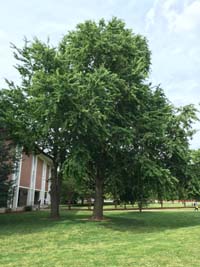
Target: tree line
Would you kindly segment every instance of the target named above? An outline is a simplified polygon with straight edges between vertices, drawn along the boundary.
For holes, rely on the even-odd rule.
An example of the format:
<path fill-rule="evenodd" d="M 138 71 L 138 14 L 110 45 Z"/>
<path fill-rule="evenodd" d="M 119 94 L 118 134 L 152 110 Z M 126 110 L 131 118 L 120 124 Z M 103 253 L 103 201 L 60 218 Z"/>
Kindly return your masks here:
<path fill-rule="evenodd" d="M 144 202 L 153 195 L 161 201 L 170 196 L 193 196 L 194 192 L 199 196 L 199 185 L 198 172 L 192 166 L 196 155 L 192 153 L 193 161 L 191 161 L 191 152 L 189 148 L 189 141 L 193 134 L 192 123 L 197 119 L 196 110 L 193 105 L 177 108 L 168 100 L 160 86 L 153 86 L 149 81 L 149 76 L 151 65 L 151 55 L 146 38 L 126 28 L 125 23 L 115 17 L 107 22 L 103 19 L 98 22 L 88 21 L 77 25 L 76 29 L 66 34 L 55 48 L 51 45 L 36 38 L 32 41 L 25 40 L 22 49 L 12 45 L 14 56 L 17 61 L 16 68 L 21 78 L 21 82 L 18 86 L 12 81 L 7 81 L 8 88 L 0 90 L 0 118 L 13 140 L 24 147 L 25 151 L 34 151 L 36 146 L 52 157 L 53 165 L 51 179 L 51 217 L 59 217 L 59 206 L 62 186 L 75 187 L 85 192 L 92 191 L 95 200 L 92 218 L 97 221 L 103 219 L 103 197 L 105 193 L 111 194 L 113 198 L 128 201 L 138 202 L 141 210 Z"/>

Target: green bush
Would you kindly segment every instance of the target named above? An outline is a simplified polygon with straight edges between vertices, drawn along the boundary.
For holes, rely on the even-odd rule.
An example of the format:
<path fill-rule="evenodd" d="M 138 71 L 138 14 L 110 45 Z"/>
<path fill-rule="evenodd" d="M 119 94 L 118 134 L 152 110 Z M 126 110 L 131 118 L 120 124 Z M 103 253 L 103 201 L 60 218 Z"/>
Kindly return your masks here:
<path fill-rule="evenodd" d="M 5 211 L 7 213 L 11 213 L 12 211 L 12 209 L 10 208 L 6 208 Z"/>
<path fill-rule="evenodd" d="M 33 207 L 31 206 L 25 206 L 24 209 L 24 211 L 29 212 L 27 211 L 32 211 L 33 209 Z"/>

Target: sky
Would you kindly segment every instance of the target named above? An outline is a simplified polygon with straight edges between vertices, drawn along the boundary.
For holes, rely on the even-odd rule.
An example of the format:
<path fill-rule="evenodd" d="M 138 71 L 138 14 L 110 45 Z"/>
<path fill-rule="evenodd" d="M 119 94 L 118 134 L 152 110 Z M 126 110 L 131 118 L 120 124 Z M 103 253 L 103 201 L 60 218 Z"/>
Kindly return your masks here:
<path fill-rule="evenodd" d="M 56 45 L 69 30 L 75 29 L 76 24 L 89 19 L 97 21 L 102 18 L 108 20 L 115 16 L 123 20 L 126 24 L 127 28 L 131 28 L 134 33 L 138 33 L 143 35 L 147 38 L 152 55 L 150 79 L 154 85 L 160 84 L 168 98 L 174 105 L 178 106 L 192 104 L 199 106 L 200 100 L 200 23 L 200 0 L 92 0 L 8 0 L 0 0 L 1 5 L 0 14 L 0 88 L 5 87 L 4 77 L 5 78 L 19 83 L 19 77 L 14 67 L 15 61 L 9 43 L 13 43 L 19 47 L 23 47 L 23 40 L 25 36 L 31 41 L 35 36 L 44 41 L 50 38 L 51 45 Z M 191 142 L 191 148 L 200 149 L 200 133 L 199 131 Z M 193 126 L 200 130 L 200 122 Z"/>

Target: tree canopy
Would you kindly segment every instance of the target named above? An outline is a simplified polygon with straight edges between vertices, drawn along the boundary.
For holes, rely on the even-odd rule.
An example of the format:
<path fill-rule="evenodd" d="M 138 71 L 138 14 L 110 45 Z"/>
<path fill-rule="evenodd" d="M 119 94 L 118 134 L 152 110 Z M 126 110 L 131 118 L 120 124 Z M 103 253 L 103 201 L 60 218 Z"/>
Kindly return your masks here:
<path fill-rule="evenodd" d="M 14 46 L 14 56 L 19 62 L 16 67 L 21 77 L 21 84 L 17 86 L 8 80 L 9 90 L 2 90 L 0 96 L 0 103 L 4 108 L 3 118 L 7 128 L 12 134 L 13 138 L 22 143 L 26 149 L 31 150 L 37 145 L 52 157 L 53 161 L 51 196 L 51 215 L 56 218 L 59 214 L 59 200 L 63 174 L 74 179 L 92 181 L 95 193 L 95 200 L 93 214 L 93 220 L 103 219 L 103 199 L 104 189 L 123 195 L 123 190 L 129 194 L 136 201 L 142 203 L 152 190 L 157 193 L 160 199 L 164 195 L 163 191 L 173 187 L 175 182 L 184 177 L 181 173 L 182 167 L 187 159 L 188 141 L 192 134 L 191 129 L 191 122 L 196 119 L 194 109 L 191 105 L 178 110 L 169 102 L 161 88 L 152 86 L 147 81 L 150 69 L 150 53 L 146 39 L 126 28 L 125 23 L 116 17 L 108 22 L 102 19 L 98 22 L 88 21 L 77 25 L 76 29 L 65 35 L 57 47 L 51 47 L 49 43 L 44 43 L 37 39 L 29 43 L 26 39 L 24 47 L 20 49 Z"/>

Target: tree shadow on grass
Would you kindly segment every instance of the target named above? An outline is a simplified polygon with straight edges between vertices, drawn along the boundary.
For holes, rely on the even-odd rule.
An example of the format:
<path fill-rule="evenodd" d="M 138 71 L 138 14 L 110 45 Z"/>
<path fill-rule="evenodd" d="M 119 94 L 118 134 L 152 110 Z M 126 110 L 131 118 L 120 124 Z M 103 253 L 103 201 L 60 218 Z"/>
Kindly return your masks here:
<path fill-rule="evenodd" d="M 79 224 L 81 223 L 90 216 L 89 214 L 84 212 L 85 213 L 78 214 L 77 215 L 78 211 L 74 211 L 66 212 L 65 213 L 61 212 L 61 216 L 58 220 L 54 220 L 50 218 L 50 214 L 49 211 L 39 211 L 35 212 L 16 213 L 4 214 L 0 214 L 0 236 L 6 235 L 19 234 L 17 233 L 26 234 L 35 233 L 44 231 L 51 231 L 52 227 L 53 228 L 59 227 L 62 228 L 62 225 L 71 226 L 69 225 Z"/>
<path fill-rule="evenodd" d="M 175 211 L 169 212 L 157 212 L 150 211 L 152 212 L 141 212 L 143 213 L 135 212 L 126 212 L 118 214 L 110 214 L 106 217 L 110 219 L 110 222 L 102 222 L 102 225 L 107 228 L 118 231 L 128 231 L 138 233 L 144 233 L 156 232 L 165 230 L 176 229 L 186 227 L 200 226 L 200 213 L 196 212 L 184 212 L 180 211 L 176 212 Z"/>
<path fill-rule="evenodd" d="M 0 214 L 0 236 L 19 234 L 25 234 L 36 233 L 44 231 L 51 231 L 68 230 L 72 227 L 80 226 L 84 228 L 84 224 L 87 224 L 87 226 L 94 225 L 101 231 L 105 228 L 115 231 L 138 233 L 149 233 L 172 229 L 176 229 L 185 227 L 200 226 L 200 213 L 196 212 L 183 212 L 177 211 L 167 212 L 163 211 L 159 212 L 141 212 L 143 213 L 135 212 L 105 212 L 105 216 L 106 220 L 101 222 L 93 222 L 89 220 L 91 216 L 91 212 L 81 211 L 83 212 L 73 211 L 69 211 L 61 212 L 61 218 L 58 220 L 54 220 L 50 219 L 48 211 L 41 211 L 37 212 L 31 212 L 16 214 Z"/>

